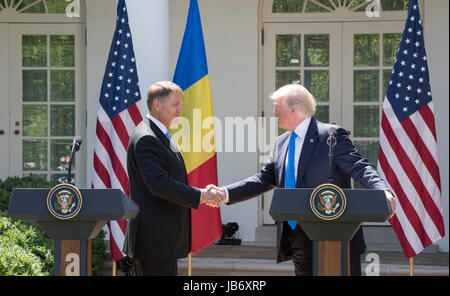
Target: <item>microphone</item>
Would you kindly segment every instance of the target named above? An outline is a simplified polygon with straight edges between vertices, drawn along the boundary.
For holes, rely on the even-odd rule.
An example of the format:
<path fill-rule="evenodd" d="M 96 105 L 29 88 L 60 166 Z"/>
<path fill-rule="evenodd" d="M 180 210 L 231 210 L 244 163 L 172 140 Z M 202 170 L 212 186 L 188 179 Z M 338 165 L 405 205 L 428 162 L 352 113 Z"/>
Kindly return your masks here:
<path fill-rule="evenodd" d="M 332 179 L 331 175 L 332 169 L 333 147 L 337 144 L 336 133 L 336 128 L 334 127 L 330 127 L 328 131 L 328 136 L 327 143 L 329 147 L 329 158 L 328 177 L 328 182 L 331 183 L 332 183 Z"/>
<path fill-rule="evenodd" d="M 334 127 L 330 127 L 328 131 L 328 135 L 327 143 L 330 147 L 331 144 L 333 148 L 335 146 L 337 142 L 336 137 L 336 128 Z"/>
<path fill-rule="evenodd" d="M 82 142 L 82 138 L 78 136 L 76 136 L 73 142 L 72 147 L 71 154 L 69 162 L 68 172 L 67 183 L 72 184 L 71 177 L 71 173 L 72 161 L 74 156 L 77 151 L 79 151 Z"/>
<path fill-rule="evenodd" d="M 82 138 L 78 136 L 76 137 L 75 138 L 72 145 L 74 147 L 71 149 L 75 149 L 75 152 L 79 151 L 82 141 Z"/>

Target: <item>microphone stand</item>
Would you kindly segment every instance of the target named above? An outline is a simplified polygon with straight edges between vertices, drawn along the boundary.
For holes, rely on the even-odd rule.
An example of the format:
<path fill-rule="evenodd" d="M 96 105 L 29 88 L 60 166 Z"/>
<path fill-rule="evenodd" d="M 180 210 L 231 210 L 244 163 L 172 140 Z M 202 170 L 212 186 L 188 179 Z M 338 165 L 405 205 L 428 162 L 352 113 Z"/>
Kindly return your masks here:
<path fill-rule="evenodd" d="M 75 144 L 73 144 L 72 147 L 69 163 L 68 172 L 67 182 L 68 184 L 72 184 L 71 181 L 71 174 L 72 160 L 75 153 Z"/>
<path fill-rule="evenodd" d="M 79 149 L 81 145 L 82 139 L 81 141 L 81 137 L 76 137 L 72 145 L 72 148 L 69 162 L 68 173 L 67 182 L 68 184 L 72 184 L 71 181 L 71 170 L 73 158 L 75 154 Z"/>
<path fill-rule="evenodd" d="M 329 146 L 329 157 L 328 176 L 328 182 L 331 183 L 332 183 L 332 166 L 333 152 L 333 148 L 336 144 L 335 132 L 330 132 L 327 142 L 327 143 Z"/>

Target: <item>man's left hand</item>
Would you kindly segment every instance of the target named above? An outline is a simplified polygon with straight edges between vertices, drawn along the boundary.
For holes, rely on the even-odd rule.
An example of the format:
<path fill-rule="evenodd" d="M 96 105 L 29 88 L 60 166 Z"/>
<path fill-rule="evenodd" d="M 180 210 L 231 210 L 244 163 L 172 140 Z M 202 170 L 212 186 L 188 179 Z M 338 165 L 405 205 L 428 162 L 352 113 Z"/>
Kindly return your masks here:
<path fill-rule="evenodd" d="M 390 190 L 385 190 L 386 197 L 390 205 L 392 212 L 391 216 L 388 219 L 392 218 L 395 214 L 396 206 L 396 202 L 395 198 L 392 194 Z"/>

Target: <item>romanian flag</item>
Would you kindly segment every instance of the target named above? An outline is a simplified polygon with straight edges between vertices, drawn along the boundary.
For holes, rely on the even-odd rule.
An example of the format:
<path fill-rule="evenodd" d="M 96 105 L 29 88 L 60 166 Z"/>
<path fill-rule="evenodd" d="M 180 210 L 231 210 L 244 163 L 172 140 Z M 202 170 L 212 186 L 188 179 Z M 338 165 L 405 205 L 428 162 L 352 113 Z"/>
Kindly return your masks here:
<path fill-rule="evenodd" d="M 176 68 L 173 81 L 183 89 L 183 111 L 177 129 L 172 130 L 173 139 L 179 148 L 184 158 L 188 175 L 189 186 L 203 188 L 210 184 L 217 184 L 217 160 L 215 148 L 213 110 L 209 76 L 201 22 L 197 0 L 191 0 L 185 31 Z M 191 211 L 192 241 L 191 253 L 195 254 L 219 239 L 222 231 L 220 208 L 213 208 L 200 203 L 198 210 Z"/>

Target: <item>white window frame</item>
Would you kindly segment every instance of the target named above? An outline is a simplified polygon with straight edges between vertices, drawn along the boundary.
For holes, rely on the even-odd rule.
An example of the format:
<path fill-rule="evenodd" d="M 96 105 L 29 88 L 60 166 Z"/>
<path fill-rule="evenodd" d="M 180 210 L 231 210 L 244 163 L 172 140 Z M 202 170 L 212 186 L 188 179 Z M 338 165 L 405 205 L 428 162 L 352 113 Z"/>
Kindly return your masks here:
<path fill-rule="evenodd" d="M 340 93 L 341 99 L 341 110 L 339 115 L 333 114 L 330 107 L 330 122 L 335 122 L 353 131 L 353 40 L 349 40 L 351 28 L 364 24 L 364 27 L 374 25 L 383 27 L 383 31 L 378 31 L 378 33 L 384 33 L 399 32 L 397 28 L 399 23 L 403 26 L 407 15 L 407 11 L 382 11 L 379 17 L 375 17 L 369 18 L 365 12 L 351 12 L 345 8 L 340 8 L 328 13 L 272 13 L 272 6 L 273 0 L 260 0 L 260 10 L 261 20 L 259 24 L 259 29 L 261 33 L 259 36 L 259 61 L 260 65 L 259 74 L 259 91 L 258 114 L 266 116 L 271 116 L 271 111 L 270 106 L 266 101 L 271 91 L 271 86 L 275 84 L 275 72 L 267 60 L 267 49 L 274 46 L 275 39 L 271 40 L 267 38 L 267 30 L 269 30 L 269 35 L 275 35 L 270 30 L 271 23 L 277 23 L 284 26 L 295 26 L 299 24 L 306 26 L 310 23 L 341 23 L 342 49 L 340 70 L 342 74 Z M 272 193 L 265 194 L 259 201 L 259 225 L 272 224 L 273 221 L 268 214 Z M 424 14 L 424 4 L 423 0 L 419 0 L 419 7 L 422 17 Z M 332 90 L 331 86 L 333 80 L 330 73 L 330 105 L 331 103 Z M 395 23 L 395 30 L 389 30 L 388 26 Z M 272 73 L 273 78 L 267 78 L 267 73 Z M 344 106 L 351 106 L 351 108 L 344 108 Z M 382 87 L 379 92 L 382 96 Z M 330 52 L 330 64 L 332 58 Z M 274 45 L 269 45 L 272 41 Z M 344 54 L 344 52 L 349 52 L 349 54 Z M 259 164 L 260 169 L 263 164 Z M 422 19 L 424 25 L 423 16 Z"/>
<path fill-rule="evenodd" d="M 9 27 L 9 48 L 10 56 L 9 60 L 10 80 L 10 123 L 9 127 L 10 133 L 10 176 L 20 176 L 25 173 L 33 173 L 31 172 L 22 170 L 22 139 L 23 131 L 22 108 L 22 44 L 22 35 L 75 35 L 75 136 L 80 136 L 85 139 L 86 137 L 86 107 L 85 84 L 84 80 L 85 74 L 85 33 L 84 35 L 85 26 L 80 24 L 36 24 L 32 25 L 26 24 L 11 24 Z M 82 168 L 86 162 L 86 145 L 82 146 L 77 155 L 75 163 L 75 168 L 71 173 L 76 175 L 76 186 L 86 186 L 85 174 Z M 51 103 L 48 98 L 46 103 L 39 102 L 40 104 L 55 105 L 59 103 Z M 47 149 L 47 160 L 50 164 L 50 149 Z M 42 171 L 42 173 L 60 173 L 52 171 L 48 167 L 47 171 Z M 50 92 L 50 85 L 48 84 L 48 97 Z M 19 131 L 18 135 L 14 134 L 15 129 Z M 74 138 L 70 136 L 61 138 L 68 139 Z M 50 132 L 47 136 L 42 138 L 50 138 Z M 48 123 L 50 126 L 50 117 L 48 117 Z M 44 67 L 49 71 L 51 67 Z M 16 126 L 16 122 L 19 122 L 19 126 Z M 38 175 L 41 171 L 36 172 Z M 60 172 L 63 174 L 68 172 Z"/>

